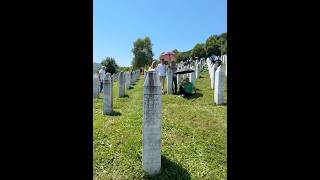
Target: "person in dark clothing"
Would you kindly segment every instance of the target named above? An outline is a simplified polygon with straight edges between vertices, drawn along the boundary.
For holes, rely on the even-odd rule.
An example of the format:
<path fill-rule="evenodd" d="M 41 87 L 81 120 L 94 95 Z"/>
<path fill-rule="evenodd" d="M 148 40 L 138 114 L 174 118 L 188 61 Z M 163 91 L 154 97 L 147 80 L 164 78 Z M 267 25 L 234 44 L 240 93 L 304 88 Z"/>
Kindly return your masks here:
<path fill-rule="evenodd" d="M 188 62 L 187 61 L 189 60 L 184 60 L 183 62 L 183 66 L 187 66 Z"/>
<path fill-rule="evenodd" d="M 188 58 L 187 63 L 188 68 L 190 68 L 191 60 L 189 59 Z"/>
<path fill-rule="evenodd" d="M 214 64 L 215 62 L 216 57 L 215 59 L 215 57 L 217 56 L 213 55 L 210 57 L 211 64 Z"/>
<path fill-rule="evenodd" d="M 222 62 L 220 57 L 218 56 L 216 56 L 215 64 L 216 64 L 218 68 L 220 66 Z"/>
<path fill-rule="evenodd" d="M 175 86 L 172 86 L 172 90 L 175 95 L 177 92 L 177 75 L 175 73 L 177 70 L 176 62 L 174 61 L 173 60 L 170 64 L 169 68 L 171 69 L 173 74 L 172 79 L 173 85 Z"/>

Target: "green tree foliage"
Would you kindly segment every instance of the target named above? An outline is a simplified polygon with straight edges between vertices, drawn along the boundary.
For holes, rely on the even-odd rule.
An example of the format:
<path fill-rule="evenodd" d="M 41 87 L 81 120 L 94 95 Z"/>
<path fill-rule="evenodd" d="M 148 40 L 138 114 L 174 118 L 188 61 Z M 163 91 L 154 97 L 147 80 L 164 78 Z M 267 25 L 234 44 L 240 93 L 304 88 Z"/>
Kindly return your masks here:
<path fill-rule="evenodd" d="M 205 44 L 206 56 L 209 57 L 213 55 L 220 56 L 222 52 L 222 54 L 226 54 L 227 52 L 227 33 L 223 33 L 220 35 L 212 35 L 206 40 Z"/>
<path fill-rule="evenodd" d="M 176 54 L 180 53 L 179 52 L 177 49 L 175 49 L 171 51 L 174 52 Z"/>
<path fill-rule="evenodd" d="M 177 62 L 181 62 L 183 60 L 183 56 L 182 52 L 178 52 L 180 53 L 176 53 L 176 60 Z"/>
<path fill-rule="evenodd" d="M 192 59 L 195 59 L 197 56 L 199 59 L 202 58 L 206 57 L 206 55 L 205 44 L 203 44 L 197 43 L 192 50 L 190 55 Z"/>
<path fill-rule="evenodd" d="M 132 62 L 132 65 L 133 69 L 137 69 L 138 68 L 147 66 L 151 65 L 153 58 L 154 55 L 152 51 L 152 46 L 151 39 L 148 37 L 143 38 L 145 39 L 139 38 L 133 43 L 134 47 L 133 46 L 132 52 L 134 55 Z"/>
<path fill-rule="evenodd" d="M 179 62 L 180 62 L 182 58 L 182 54 L 176 49 L 172 50 L 172 52 L 174 52 L 176 57 L 176 61 Z"/>
<path fill-rule="evenodd" d="M 119 67 L 118 71 L 127 72 L 131 72 L 132 68 L 133 67 Z"/>
<path fill-rule="evenodd" d="M 222 33 L 219 37 L 219 43 L 221 44 L 221 48 L 222 54 L 227 54 L 227 33 Z"/>
<path fill-rule="evenodd" d="M 119 67 L 116 63 L 115 59 L 111 57 L 106 57 L 106 58 L 102 60 L 101 65 L 102 65 L 106 67 L 106 72 L 108 72 L 112 74 L 118 73 L 117 72 L 117 71 Z"/>
<path fill-rule="evenodd" d="M 227 42 L 226 40 L 224 44 L 222 44 L 222 55 L 225 54 L 227 54 Z"/>
<path fill-rule="evenodd" d="M 184 61 L 190 58 L 191 56 L 191 51 L 193 50 L 188 50 L 190 51 L 181 52 L 177 53 L 176 58 L 176 60 L 179 64 L 179 62 Z"/>
<path fill-rule="evenodd" d="M 195 59 L 195 57 L 201 58 L 205 58 L 209 57 L 213 55 L 220 56 L 221 52 L 223 54 L 227 54 L 227 34 L 226 32 L 219 35 L 213 35 L 209 36 L 205 43 L 199 43 L 195 45 L 193 49 L 184 52 L 180 52 L 176 49 L 173 50 L 173 52 L 177 52 L 176 58 L 177 62 L 185 61 L 185 60 L 190 58 Z"/>
<path fill-rule="evenodd" d="M 209 57 L 213 55 L 218 55 L 216 56 L 220 55 L 220 44 L 218 40 L 220 38 L 216 35 L 211 35 L 206 41 L 205 46 L 206 56 Z"/>

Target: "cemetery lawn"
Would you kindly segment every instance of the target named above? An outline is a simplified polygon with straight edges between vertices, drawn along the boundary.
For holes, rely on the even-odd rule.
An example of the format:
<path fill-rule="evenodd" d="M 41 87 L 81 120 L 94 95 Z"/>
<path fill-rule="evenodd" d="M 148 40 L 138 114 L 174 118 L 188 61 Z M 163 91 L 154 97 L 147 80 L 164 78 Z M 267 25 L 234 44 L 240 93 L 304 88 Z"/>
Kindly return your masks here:
<path fill-rule="evenodd" d="M 94 152 L 93 157 L 94 179 L 98 180 L 103 179 L 220 179 L 227 179 L 227 105 L 217 106 L 213 104 L 213 91 L 210 87 L 210 80 L 208 72 L 201 73 L 201 78 L 196 80 L 196 85 L 198 90 L 196 95 L 188 99 L 175 95 L 163 95 L 162 124 L 162 146 L 161 150 L 162 160 L 162 165 L 160 174 L 154 177 L 148 177 L 143 173 L 142 166 L 142 132 L 143 110 L 143 75 L 136 82 L 132 89 L 126 91 L 126 97 L 118 98 L 118 82 L 114 82 L 113 93 L 113 107 L 115 112 L 113 116 L 106 116 L 102 115 L 103 101 L 103 94 L 100 94 L 100 99 L 93 99 L 93 138 Z M 225 104 L 227 101 L 227 80 L 225 80 Z"/>

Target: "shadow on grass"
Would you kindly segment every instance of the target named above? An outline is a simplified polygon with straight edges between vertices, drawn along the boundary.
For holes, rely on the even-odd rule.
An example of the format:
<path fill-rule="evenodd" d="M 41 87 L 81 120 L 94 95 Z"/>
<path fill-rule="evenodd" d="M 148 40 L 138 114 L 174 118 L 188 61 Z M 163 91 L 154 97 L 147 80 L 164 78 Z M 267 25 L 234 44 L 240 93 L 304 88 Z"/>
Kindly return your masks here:
<path fill-rule="evenodd" d="M 226 106 L 228 104 L 225 102 L 221 104 L 218 104 L 214 103 L 215 106 Z"/>
<path fill-rule="evenodd" d="M 129 98 L 129 95 L 125 94 L 124 96 L 118 98 Z"/>
<path fill-rule="evenodd" d="M 161 169 L 159 174 L 152 176 L 145 175 L 144 178 L 145 179 L 151 180 L 174 179 L 180 179 L 191 180 L 190 173 L 180 165 L 174 162 L 162 155 L 161 158 Z"/>
<path fill-rule="evenodd" d="M 129 90 L 134 89 L 134 88 L 135 87 L 131 86 L 128 88 Z"/>
<path fill-rule="evenodd" d="M 121 113 L 116 111 L 113 111 L 110 113 L 105 114 L 108 116 L 121 116 L 122 114 Z"/>
<path fill-rule="evenodd" d="M 200 97 L 203 97 L 203 94 L 198 92 L 196 93 L 188 96 L 184 96 L 185 99 L 196 99 Z"/>

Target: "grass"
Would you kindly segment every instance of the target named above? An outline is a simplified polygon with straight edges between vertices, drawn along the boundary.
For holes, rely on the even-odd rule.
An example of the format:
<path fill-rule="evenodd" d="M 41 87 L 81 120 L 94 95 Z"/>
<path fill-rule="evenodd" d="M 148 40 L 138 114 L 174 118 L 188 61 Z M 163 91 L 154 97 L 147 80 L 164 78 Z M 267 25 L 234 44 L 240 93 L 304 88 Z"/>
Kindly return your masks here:
<path fill-rule="evenodd" d="M 142 131 L 143 109 L 143 76 L 136 82 L 133 89 L 126 90 L 126 97 L 118 98 L 118 82 L 114 82 L 113 97 L 114 114 L 104 116 L 102 113 L 103 102 L 101 93 L 99 99 L 94 99 L 94 117 L 93 121 L 94 131 L 94 179 L 203 179 L 227 179 L 227 105 L 218 106 L 213 104 L 213 91 L 210 87 L 209 73 L 201 73 L 202 78 L 196 79 L 197 94 L 189 98 L 185 98 L 175 95 L 163 95 L 162 124 L 162 165 L 161 172 L 157 176 L 151 177 L 146 176 L 142 169 Z M 227 102 L 227 88 L 225 88 L 225 102 Z"/>

